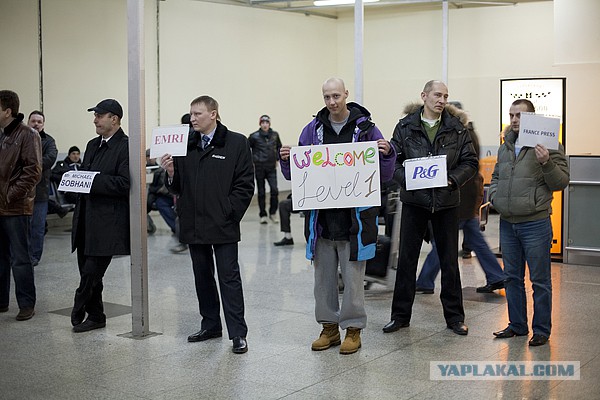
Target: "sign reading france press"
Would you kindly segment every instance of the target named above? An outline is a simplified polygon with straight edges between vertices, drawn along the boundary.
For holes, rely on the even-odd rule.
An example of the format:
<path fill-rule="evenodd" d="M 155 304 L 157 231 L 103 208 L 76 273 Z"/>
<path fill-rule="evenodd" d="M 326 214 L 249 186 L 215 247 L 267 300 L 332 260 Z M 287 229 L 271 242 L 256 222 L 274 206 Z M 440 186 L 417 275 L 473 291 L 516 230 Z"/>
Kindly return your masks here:
<path fill-rule="evenodd" d="M 406 191 L 448 186 L 447 168 L 446 155 L 440 155 L 438 156 L 424 157 L 420 158 L 408 159 L 404 161 L 406 187 Z"/>
<path fill-rule="evenodd" d="M 300 210 L 378 206 L 381 202 L 379 164 L 379 154 L 377 141 L 292 147 L 290 154 L 290 160 L 293 210 Z"/>
<path fill-rule="evenodd" d="M 90 193 L 93 181 L 96 175 L 101 172 L 89 171 L 66 171 L 62 176 L 61 181 L 58 188 L 58 191 L 81 193 Z"/>

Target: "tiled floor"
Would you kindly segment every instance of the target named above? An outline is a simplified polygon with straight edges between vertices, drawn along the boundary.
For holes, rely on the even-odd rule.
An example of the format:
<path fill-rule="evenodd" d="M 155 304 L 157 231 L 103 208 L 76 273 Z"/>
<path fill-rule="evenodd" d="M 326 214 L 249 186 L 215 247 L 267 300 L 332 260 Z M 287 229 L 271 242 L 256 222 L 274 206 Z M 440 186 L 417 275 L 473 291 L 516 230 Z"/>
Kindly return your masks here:
<path fill-rule="evenodd" d="M 18 310 L 12 294 L 10 312 L 0 315 L 0 399 L 344 399 L 431 399 L 442 398 L 491 399 L 600 399 L 600 318 L 600 269 L 595 267 L 553 264 L 554 303 L 552 336 L 548 346 L 529 348 L 525 337 L 497 341 L 492 338 L 492 332 L 507 326 L 506 302 L 501 294 L 484 295 L 475 293 L 475 287 L 484 284 L 484 276 L 475 259 L 460 260 L 469 335 L 461 338 L 446 329 L 437 290 L 435 295 L 417 295 L 411 327 L 392 334 L 383 334 L 381 328 L 389 321 L 391 293 L 384 285 L 375 285 L 367 293 L 368 326 L 362 333 L 363 348 L 353 355 L 341 356 L 336 348 L 320 352 L 310 351 L 310 344 L 321 330 L 313 318 L 312 267 L 304 258 L 301 218 L 293 214 L 292 223 L 296 246 L 275 248 L 272 243 L 282 237 L 277 224 L 259 225 L 256 206 L 252 206 L 243 221 L 240 251 L 249 335 L 249 353 L 235 356 L 226 337 L 201 343 L 187 343 L 186 337 L 199 329 L 199 314 L 188 253 L 172 254 L 167 249 L 176 243 L 157 214 L 153 217 L 160 230 L 148 239 L 150 330 L 159 334 L 139 341 L 122 335 L 131 331 L 129 257 L 114 259 L 106 275 L 104 295 L 109 316 L 106 328 L 82 334 L 72 333 L 68 314 L 78 280 L 75 254 L 70 253 L 68 226 L 53 226 L 47 235 L 43 260 L 35 269 L 38 298 L 35 318 L 19 323 L 14 318 Z M 430 379 L 430 361 L 580 361 L 580 380 L 512 380 L 438 381 Z M 497 216 L 493 215 L 485 235 L 493 246 L 497 245 Z M 425 244 L 421 260 L 429 249 Z"/>

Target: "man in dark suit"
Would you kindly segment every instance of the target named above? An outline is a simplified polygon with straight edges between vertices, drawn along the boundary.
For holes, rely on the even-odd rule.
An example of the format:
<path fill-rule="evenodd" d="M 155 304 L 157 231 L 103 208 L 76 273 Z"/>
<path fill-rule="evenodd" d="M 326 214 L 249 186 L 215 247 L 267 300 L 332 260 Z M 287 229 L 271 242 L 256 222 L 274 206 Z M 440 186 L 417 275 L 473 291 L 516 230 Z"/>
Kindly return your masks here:
<path fill-rule="evenodd" d="M 208 96 L 202 96 L 192 100 L 190 112 L 193 129 L 186 156 L 177 158 L 167 154 L 161 158 L 161 165 L 168 173 L 167 186 L 173 194 L 179 195 L 177 202 L 177 212 L 180 223 L 180 242 L 189 245 L 201 318 L 201 330 L 187 338 L 189 342 L 197 342 L 222 336 L 219 296 L 214 276 L 215 264 L 213 260 L 213 252 L 215 257 L 222 303 L 229 337 L 233 342 L 233 353 L 245 353 L 248 348 L 246 340 L 247 326 L 244 317 L 244 300 L 238 258 L 238 243 L 240 239 L 240 222 L 250 203 L 254 192 L 254 171 L 251 152 L 246 136 L 228 130 L 220 121 L 217 101 Z"/>
<path fill-rule="evenodd" d="M 130 186 L 128 138 L 120 127 L 123 114 L 122 106 L 115 99 L 105 99 L 87 111 L 94 112 L 94 123 L 98 137 L 88 142 L 81 170 L 99 172 L 94 179 L 89 193 L 80 195 L 73 215 L 72 244 L 72 252 L 76 249 L 81 280 L 79 286 L 76 290 L 71 318 L 74 332 L 83 332 L 105 327 L 106 323 L 102 300 L 103 277 L 114 255 L 130 255 L 129 216 L 129 190 Z"/>

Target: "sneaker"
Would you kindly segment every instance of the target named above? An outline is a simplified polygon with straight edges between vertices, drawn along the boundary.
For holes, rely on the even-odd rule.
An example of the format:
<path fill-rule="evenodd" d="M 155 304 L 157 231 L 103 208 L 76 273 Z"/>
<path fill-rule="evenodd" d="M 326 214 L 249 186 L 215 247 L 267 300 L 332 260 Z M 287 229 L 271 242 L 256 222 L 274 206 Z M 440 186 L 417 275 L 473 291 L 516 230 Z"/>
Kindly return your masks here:
<path fill-rule="evenodd" d="M 274 223 L 279 223 L 279 220 L 276 214 L 271 214 L 269 217 L 270 220 Z"/>
<path fill-rule="evenodd" d="M 294 245 L 293 237 L 288 239 L 289 238 L 284 237 L 281 241 L 275 242 L 274 243 L 275 246 L 279 246 Z"/>
<path fill-rule="evenodd" d="M 356 353 L 361 346 L 361 341 L 360 334 L 361 330 L 359 328 L 355 328 L 349 327 L 346 332 L 346 336 L 340 348 L 340 354 L 351 354 Z"/>
<path fill-rule="evenodd" d="M 425 294 L 434 294 L 434 289 L 429 289 L 420 287 L 416 287 L 415 291 L 416 293 Z"/>
<path fill-rule="evenodd" d="M 188 245 L 187 244 L 179 243 L 179 244 L 171 248 L 170 251 L 173 253 L 180 253 L 185 251 L 188 249 Z"/>
<path fill-rule="evenodd" d="M 260 224 L 268 224 L 268 220 L 266 216 L 262 216 L 264 217 L 260 217 Z"/>
<path fill-rule="evenodd" d="M 334 323 L 325 323 L 318 339 L 313 342 L 311 348 L 314 351 L 319 351 L 328 349 L 332 346 L 336 346 L 341 344 L 341 339 L 339 329 L 339 325 Z"/>
<path fill-rule="evenodd" d="M 17 322 L 18 321 L 23 321 L 31 319 L 34 316 L 35 312 L 34 308 L 30 307 L 32 308 L 25 308 L 21 309 L 16 317 Z"/>

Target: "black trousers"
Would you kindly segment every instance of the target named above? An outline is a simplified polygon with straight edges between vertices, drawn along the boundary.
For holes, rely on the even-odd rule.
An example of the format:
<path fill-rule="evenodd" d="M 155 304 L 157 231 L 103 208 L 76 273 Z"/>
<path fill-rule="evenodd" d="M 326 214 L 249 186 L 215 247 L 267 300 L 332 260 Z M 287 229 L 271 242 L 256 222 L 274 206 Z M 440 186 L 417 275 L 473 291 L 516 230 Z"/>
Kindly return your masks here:
<path fill-rule="evenodd" d="M 431 222 L 441 264 L 441 299 L 445 319 L 448 325 L 458 321 L 464 322 L 464 314 L 461 283 L 458 265 L 458 226 L 459 216 L 458 207 L 435 212 L 434 213 L 424 208 L 403 204 L 401 218 L 400 251 L 392 304 L 391 319 L 403 322 L 410 322 L 415 295 L 417 266 L 423 239 L 429 222 Z"/>
<path fill-rule="evenodd" d="M 289 197 L 279 202 L 279 206 L 280 226 L 281 231 L 285 233 L 291 233 L 291 221 L 292 205 L 292 201 L 291 197 Z"/>
<path fill-rule="evenodd" d="M 77 248 L 77 257 L 80 276 L 80 283 L 75 293 L 74 304 L 71 316 L 72 322 L 82 321 L 87 313 L 90 320 L 96 322 L 106 322 L 106 316 L 104 312 L 102 299 L 103 283 L 103 277 L 112 259 L 112 256 L 85 256 L 85 249 L 83 244 L 79 244 Z"/>
<path fill-rule="evenodd" d="M 255 176 L 257 187 L 257 192 L 259 208 L 259 217 L 267 216 L 266 205 L 266 190 L 265 179 L 268 183 L 270 188 L 269 215 L 273 215 L 277 212 L 278 202 L 277 170 L 275 166 L 271 167 L 266 167 L 255 165 Z"/>
<path fill-rule="evenodd" d="M 220 315 L 220 302 L 214 274 L 215 270 L 215 263 L 213 259 L 213 251 L 219 283 L 219 287 L 228 334 L 230 339 L 247 336 L 247 327 L 244 317 L 244 304 L 242 284 L 238 259 L 238 244 L 233 242 L 228 244 L 190 244 L 189 248 L 192 261 L 197 296 L 199 303 L 199 308 L 202 318 L 201 329 L 211 331 L 221 331 L 222 327 Z"/>

